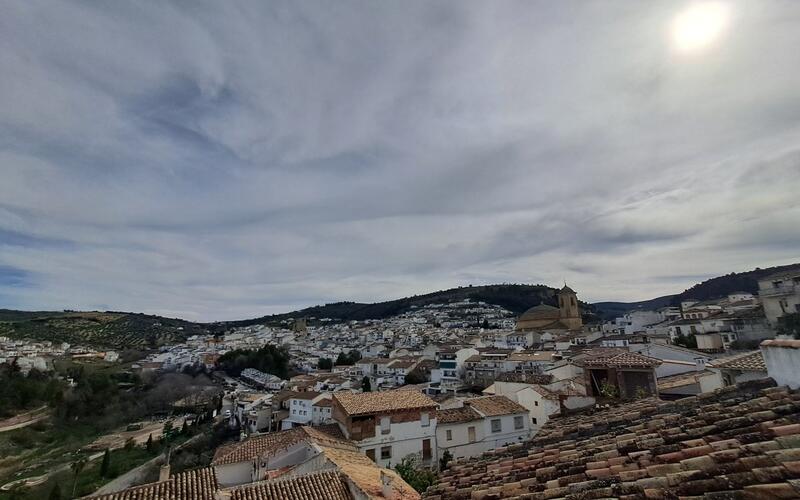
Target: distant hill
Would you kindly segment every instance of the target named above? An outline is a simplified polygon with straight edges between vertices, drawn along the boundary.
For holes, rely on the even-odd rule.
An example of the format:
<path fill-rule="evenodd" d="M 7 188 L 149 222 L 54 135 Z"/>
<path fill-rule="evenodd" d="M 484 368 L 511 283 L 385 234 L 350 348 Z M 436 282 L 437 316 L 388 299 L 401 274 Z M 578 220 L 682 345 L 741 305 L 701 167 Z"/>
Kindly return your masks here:
<path fill-rule="evenodd" d="M 644 310 L 650 310 L 665 307 L 671 305 L 674 295 L 667 295 L 658 298 L 636 302 L 600 302 L 592 304 L 596 309 L 598 315 L 605 320 L 610 320 L 623 315 L 625 313 L 639 309 Z"/>
<path fill-rule="evenodd" d="M 393 300 L 373 303 L 340 302 L 311 307 L 288 313 L 261 317 L 247 320 L 228 322 L 230 326 L 246 326 L 254 324 L 273 324 L 289 318 L 328 318 L 344 321 L 374 319 L 383 319 L 407 312 L 415 306 L 420 307 L 431 304 L 455 302 L 467 299 L 497 305 L 516 313 L 521 313 L 531 307 L 541 304 L 557 305 L 556 298 L 556 289 L 542 285 L 502 284 L 461 287 Z M 581 307 L 586 313 L 586 320 L 591 320 L 594 309 L 590 304 L 581 303 Z"/>
<path fill-rule="evenodd" d="M 182 341 L 194 334 L 217 334 L 235 327 L 263 324 L 275 325 L 288 318 L 328 318 L 338 321 L 385 319 L 428 304 L 455 302 L 470 299 L 500 306 L 519 314 L 529 308 L 543 303 L 556 306 L 556 289 L 544 285 L 500 284 L 461 287 L 377 303 L 337 302 L 286 313 L 243 320 L 213 323 L 196 323 L 173 318 L 124 312 L 20 311 L 0 309 L 0 336 L 46 340 L 118 349 L 145 349 Z M 703 300 L 718 298 L 736 291 L 757 292 L 759 279 L 771 274 L 800 267 L 800 263 L 725 275 L 699 283 L 681 293 L 638 302 L 601 302 L 593 304 L 581 303 L 585 323 L 614 318 L 634 309 L 650 309 L 679 304 L 681 300 L 688 298 Z"/>
<path fill-rule="evenodd" d="M 682 301 L 688 299 L 696 299 L 701 301 L 722 298 L 733 292 L 743 291 L 755 294 L 758 292 L 758 280 L 775 273 L 800 268 L 800 264 L 790 264 L 790 265 L 760 268 L 740 273 L 733 273 L 709 279 L 693 286 L 679 294 L 663 296 L 653 299 L 637 302 L 599 302 L 594 304 L 597 314 L 604 319 L 612 319 L 625 313 L 638 309 L 652 309 L 669 306 L 679 306 Z"/>
<path fill-rule="evenodd" d="M 191 335 L 214 332 L 220 326 L 194 323 L 178 319 L 136 313 L 116 312 L 58 312 L 50 311 L 28 312 L 3 309 L 0 313 L 0 336 L 35 339 L 116 349 L 148 349 L 171 343 L 181 342 Z"/>
<path fill-rule="evenodd" d="M 771 267 L 762 269 L 758 268 L 751 271 L 740 273 L 732 273 L 704 281 L 672 297 L 672 305 L 679 305 L 681 301 L 692 298 L 699 300 L 709 300 L 723 297 L 730 293 L 738 291 L 743 291 L 755 294 L 758 292 L 758 280 L 775 273 L 796 269 L 800 268 L 800 263 Z"/>

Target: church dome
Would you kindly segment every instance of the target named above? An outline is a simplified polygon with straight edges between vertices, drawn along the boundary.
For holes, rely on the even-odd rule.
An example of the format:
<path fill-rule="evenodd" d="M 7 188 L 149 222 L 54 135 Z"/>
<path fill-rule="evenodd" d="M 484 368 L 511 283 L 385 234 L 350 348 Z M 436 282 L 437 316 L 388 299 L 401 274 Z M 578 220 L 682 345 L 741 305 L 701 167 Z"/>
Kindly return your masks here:
<path fill-rule="evenodd" d="M 547 319 L 559 319 L 560 315 L 560 312 L 558 308 L 544 304 L 540 304 L 527 310 L 520 316 L 518 321 L 523 321 Z"/>

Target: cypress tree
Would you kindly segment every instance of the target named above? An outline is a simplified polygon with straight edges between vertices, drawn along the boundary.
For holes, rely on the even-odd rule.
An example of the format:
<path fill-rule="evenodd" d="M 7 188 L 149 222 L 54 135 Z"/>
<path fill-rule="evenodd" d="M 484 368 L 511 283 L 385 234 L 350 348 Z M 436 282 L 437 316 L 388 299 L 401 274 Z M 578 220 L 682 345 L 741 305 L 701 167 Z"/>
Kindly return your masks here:
<path fill-rule="evenodd" d="M 100 472 L 101 477 L 107 477 L 109 472 L 110 462 L 110 450 L 107 448 L 105 451 L 101 465 Z"/>

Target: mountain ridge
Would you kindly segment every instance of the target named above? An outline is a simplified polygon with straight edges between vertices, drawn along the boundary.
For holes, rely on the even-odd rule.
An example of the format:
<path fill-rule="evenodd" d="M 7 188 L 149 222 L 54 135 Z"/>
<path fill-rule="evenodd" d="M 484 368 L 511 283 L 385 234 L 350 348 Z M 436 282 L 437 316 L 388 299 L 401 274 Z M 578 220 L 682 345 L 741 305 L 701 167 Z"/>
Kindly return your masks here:
<path fill-rule="evenodd" d="M 313 306 L 295 311 L 240 320 L 203 323 L 140 313 L 112 311 L 27 311 L 0 309 L 0 336 L 89 345 L 119 349 L 151 349 L 165 344 L 183 341 L 189 336 L 197 334 L 220 334 L 232 328 L 260 324 L 277 325 L 291 318 L 330 318 L 336 321 L 344 321 L 389 318 L 418 307 L 435 303 L 452 302 L 468 299 L 501 306 L 517 314 L 542 303 L 556 305 L 557 289 L 541 284 L 496 284 L 458 287 L 376 303 L 338 302 Z M 800 268 L 800 263 L 756 269 L 740 273 L 731 273 L 706 280 L 679 293 L 636 302 L 597 302 L 592 304 L 581 302 L 585 322 L 614 318 L 635 309 L 647 309 L 678 305 L 687 298 L 706 300 L 717 298 L 736 291 L 757 292 L 757 280 L 774 273 Z"/>

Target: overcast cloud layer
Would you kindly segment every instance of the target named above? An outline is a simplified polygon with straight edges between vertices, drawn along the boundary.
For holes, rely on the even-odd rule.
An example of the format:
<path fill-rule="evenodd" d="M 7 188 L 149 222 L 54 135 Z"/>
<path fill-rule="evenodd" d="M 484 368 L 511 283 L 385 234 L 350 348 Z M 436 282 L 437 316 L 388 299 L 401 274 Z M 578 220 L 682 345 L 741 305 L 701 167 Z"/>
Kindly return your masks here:
<path fill-rule="evenodd" d="M 471 283 L 520 282 L 559 285 L 565 278 L 584 300 L 638 300 L 680 291 L 701 279 L 725 273 L 800 261 L 800 1 L 731 2 L 732 26 L 714 46 L 694 54 L 678 53 L 670 46 L 670 21 L 684 5 L 678 2 L 507 2 L 338 2 L 320 1 L 62 2 L 14 0 L 0 3 L 0 308 L 135 310 L 202 320 L 243 318 L 337 300 L 375 301 Z"/>

